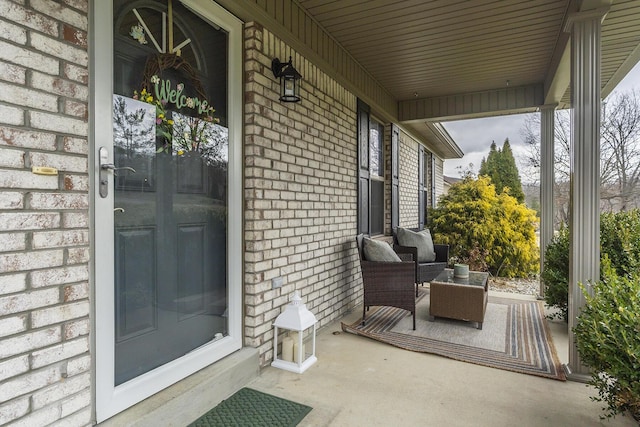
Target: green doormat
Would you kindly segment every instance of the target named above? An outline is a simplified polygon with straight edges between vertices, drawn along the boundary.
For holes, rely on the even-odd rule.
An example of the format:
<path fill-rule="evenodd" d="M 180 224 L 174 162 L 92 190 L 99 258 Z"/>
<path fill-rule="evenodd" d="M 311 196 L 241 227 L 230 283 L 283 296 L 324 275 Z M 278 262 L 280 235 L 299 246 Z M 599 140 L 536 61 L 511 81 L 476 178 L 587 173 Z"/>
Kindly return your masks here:
<path fill-rule="evenodd" d="M 311 411 L 311 407 L 280 398 L 248 388 L 243 388 L 222 402 L 189 425 L 189 427 L 230 426 L 255 427 L 259 426 L 272 427 L 294 427 Z"/>

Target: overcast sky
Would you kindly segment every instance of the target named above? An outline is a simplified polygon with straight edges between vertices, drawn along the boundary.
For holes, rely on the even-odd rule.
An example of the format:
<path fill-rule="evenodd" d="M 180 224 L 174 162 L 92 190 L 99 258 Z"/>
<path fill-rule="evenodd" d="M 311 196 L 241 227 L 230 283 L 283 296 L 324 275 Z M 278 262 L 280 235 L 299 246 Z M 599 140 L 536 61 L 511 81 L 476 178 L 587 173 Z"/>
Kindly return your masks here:
<path fill-rule="evenodd" d="M 473 171 L 477 173 L 482 159 L 487 157 L 491 144 L 494 140 L 499 149 L 508 137 L 517 165 L 521 166 L 521 158 L 526 157 L 527 150 L 523 142 L 521 134 L 527 114 L 512 115 L 479 119 L 473 119 L 443 122 L 444 126 L 456 143 L 466 155 L 460 159 L 444 160 L 444 175 L 460 178 L 460 171 L 468 169 L 469 162 L 473 164 Z M 619 91 L 625 91 L 636 88 L 640 89 L 640 62 L 631 71 L 616 88 L 614 92 Z"/>

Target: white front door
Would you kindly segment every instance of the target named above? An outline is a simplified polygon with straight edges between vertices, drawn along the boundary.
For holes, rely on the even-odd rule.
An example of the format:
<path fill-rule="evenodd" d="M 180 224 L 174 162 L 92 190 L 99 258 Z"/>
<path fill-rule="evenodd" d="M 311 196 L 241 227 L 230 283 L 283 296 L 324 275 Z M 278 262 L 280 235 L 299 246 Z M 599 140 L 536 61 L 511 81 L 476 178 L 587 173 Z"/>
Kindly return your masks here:
<path fill-rule="evenodd" d="M 96 420 L 102 421 L 241 347 L 241 128 L 241 23 L 213 2 L 166 0 L 102 0 L 93 2 L 93 69 L 94 97 L 92 105 L 94 172 L 94 211 L 96 378 Z"/>

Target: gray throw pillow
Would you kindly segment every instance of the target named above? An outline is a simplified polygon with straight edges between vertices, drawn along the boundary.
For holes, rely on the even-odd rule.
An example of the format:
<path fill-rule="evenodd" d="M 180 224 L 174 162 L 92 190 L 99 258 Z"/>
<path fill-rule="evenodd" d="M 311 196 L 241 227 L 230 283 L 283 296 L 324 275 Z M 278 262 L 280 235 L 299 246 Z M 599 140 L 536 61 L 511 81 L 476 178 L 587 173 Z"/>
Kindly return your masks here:
<path fill-rule="evenodd" d="M 410 230 L 398 227 L 397 232 L 398 243 L 402 246 L 417 247 L 417 252 L 418 262 L 435 262 L 436 256 L 432 239 L 430 232 L 428 229 L 423 230 L 419 232 L 415 232 Z"/>
<path fill-rule="evenodd" d="M 365 237 L 363 244 L 363 250 L 365 259 L 369 261 L 386 262 L 401 262 L 401 260 L 388 243 L 381 241 L 373 240 Z"/>

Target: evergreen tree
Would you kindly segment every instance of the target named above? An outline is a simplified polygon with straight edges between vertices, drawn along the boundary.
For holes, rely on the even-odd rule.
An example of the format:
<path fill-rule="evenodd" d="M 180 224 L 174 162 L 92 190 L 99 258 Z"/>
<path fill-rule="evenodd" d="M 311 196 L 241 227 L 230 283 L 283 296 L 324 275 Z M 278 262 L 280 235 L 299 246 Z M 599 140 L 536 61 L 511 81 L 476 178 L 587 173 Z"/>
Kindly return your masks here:
<path fill-rule="evenodd" d="M 483 158 L 481 164 L 478 174 L 480 176 L 485 176 L 490 177 L 493 184 L 498 190 L 499 193 L 503 187 L 499 184 L 500 178 L 498 173 L 499 167 L 498 163 L 499 161 L 500 152 L 497 148 L 495 141 L 492 141 L 487 159 Z"/>
<path fill-rule="evenodd" d="M 505 187 L 509 187 L 509 194 L 517 199 L 519 203 L 524 203 L 524 194 L 518 170 L 508 138 L 504 142 L 501 152 L 500 160 L 501 166 L 500 170 L 501 184 L 502 186 L 500 191 L 503 191 Z"/>
<path fill-rule="evenodd" d="M 513 154 L 508 138 L 504 142 L 502 149 L 497 149 L 495 142 L 492 142 L 487 159 L 482 161 L 479 175 L 489 177 L 494 185 L 498 193 L 505 192 L 505 187 L 508 188 L 507 193 L 516 198 L 519 203 L 524 203 L 524 194 L 520 178 Z"/>

